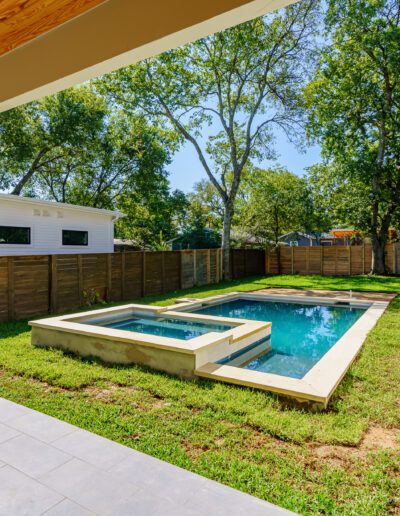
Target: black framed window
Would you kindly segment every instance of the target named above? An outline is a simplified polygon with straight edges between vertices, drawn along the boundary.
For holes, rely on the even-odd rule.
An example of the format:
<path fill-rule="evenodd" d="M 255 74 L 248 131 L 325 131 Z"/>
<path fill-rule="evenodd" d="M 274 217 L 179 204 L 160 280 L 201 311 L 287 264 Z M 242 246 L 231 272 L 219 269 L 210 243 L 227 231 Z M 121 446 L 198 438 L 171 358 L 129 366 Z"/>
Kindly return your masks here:
<path fill-rule="evenodd" d="M 88 231 L 66 230 L 62 230 L 62 245 L 88 246 Z"/>
<path fill-rule="evenodd" d="M 31 229 L 28 227 L 3 226 L 0 226 L 0 244 L 10 244 L 29 245 L 31 242 Z"/>

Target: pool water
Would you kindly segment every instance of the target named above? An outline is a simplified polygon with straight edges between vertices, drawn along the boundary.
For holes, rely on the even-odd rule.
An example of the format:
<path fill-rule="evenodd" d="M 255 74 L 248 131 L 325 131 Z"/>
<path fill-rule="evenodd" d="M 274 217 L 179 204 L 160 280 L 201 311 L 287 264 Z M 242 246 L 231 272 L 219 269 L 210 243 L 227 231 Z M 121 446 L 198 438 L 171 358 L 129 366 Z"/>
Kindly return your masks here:
<path fill-rule="evenodd" d="M 220 304 L 204 307 L 195 312 L 216 316 L 230 317 L 272 322 L 271 342 L 272 350 L 242 366 L 244 368 L 296 378 L 302 378 L 347 331 L 359 318 L 365 311 L 364 309 L 321 305 L 312 305 L 267 301 L 260 301 L 241 299 Z"/>
<path fill-rule="evenodd" d="M 231 329 L 234 325 L 192 321 L 176 318 L 158 317 L 149 317 L 142 316 L 138 317 L 133 317 L 124 320 L 106 324 L 105 327 L 159 336 L 185 340 L 191 339 L 210 332 L 223 332 Z"/>

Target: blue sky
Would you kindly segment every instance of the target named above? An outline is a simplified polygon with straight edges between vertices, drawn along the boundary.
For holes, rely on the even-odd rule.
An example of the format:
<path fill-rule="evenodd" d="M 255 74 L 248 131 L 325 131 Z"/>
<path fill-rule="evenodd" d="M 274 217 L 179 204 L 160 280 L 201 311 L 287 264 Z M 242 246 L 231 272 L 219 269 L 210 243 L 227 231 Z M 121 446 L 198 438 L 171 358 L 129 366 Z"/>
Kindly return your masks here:
<path fill-rule="evenodd" d="M 186 193 L 191 191 L 194 183 L 207 177 L 197 157 L 197 155 L 192 145 L 187 142 L 175 155 L 172 162 L 168 168 L 170 175 L 171 188 L 183 190 Z M 307 167 L 320 161 L 320 150 L 318 146 L 308 147 L 304 152 L 300 152 L 293 144 L 289 142 L 284 134 L 276 134 L 275 150 L 278 156 L 276 162 L 266 162 L 259 164 L 264 166 L 278 164 L 285 167 L 290 171 L 298 175 L 302 175 Z"/>

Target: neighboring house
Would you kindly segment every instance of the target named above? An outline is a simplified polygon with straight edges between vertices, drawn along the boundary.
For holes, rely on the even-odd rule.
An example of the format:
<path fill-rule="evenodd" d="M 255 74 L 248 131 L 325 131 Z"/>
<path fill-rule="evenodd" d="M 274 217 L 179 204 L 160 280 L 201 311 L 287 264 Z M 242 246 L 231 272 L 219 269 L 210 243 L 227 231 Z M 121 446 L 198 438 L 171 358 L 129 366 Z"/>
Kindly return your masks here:
<path fill-rule="evenodd" d="M 114 241 L 114 251 L 118 252 L 131 251 L 138 251 L 143 250 L 143 247 L 139 245 L 139 243 L 134 240 L 130 239 L 119 239 L 115 238 Z"/>
<path fill-rule="evenodd" d="M 281 236 L 278 240 L 285 245 L 306 247 L 313 246 L 337 246 L 358 245 L 362 245 L 363 239 L 356 230 L 348 228 L 341 229 L 333 229 L 328 233 L 323 233 L 309 234 L 302 232 L 294 231 Z"/>
<path fill-rule="evenodd" d="M 279 237 L 279 241 L 285 245 L 292 246 L 302 246 L 300 247 L 307 246 L 319 246 L 320 244 L 318 238 L 314 235 L 313 235 L 298 231 L 293 231 Z"/>
<path fill-rule="evenodd" d="M 320 239 L 321 245 L 326 246 L 330 246 L 334 245 L 339 246 L 357 244 L 359 240 L 355 240 L 355 236 L 357 232 L 351 228 L 336 228 L 327 233 L 322 234 Z"/>
<path fill-rule="evenodd" d="M 37 199 L 5 194 L 0 194 L 0 256 L 15 255 L 72 254 L 114 252 L 114 221 L 123 216 L 120 212 L 39 200 Z"/>

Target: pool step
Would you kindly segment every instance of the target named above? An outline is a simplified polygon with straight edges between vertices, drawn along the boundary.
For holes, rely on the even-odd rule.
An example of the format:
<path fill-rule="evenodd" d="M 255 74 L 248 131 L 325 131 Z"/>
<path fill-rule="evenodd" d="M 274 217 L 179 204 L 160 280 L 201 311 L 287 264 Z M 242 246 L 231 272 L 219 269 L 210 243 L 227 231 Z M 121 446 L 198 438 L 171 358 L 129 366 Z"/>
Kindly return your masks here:
<path fill-rule="evenodd" d="M 200 377 L 259 389 L 290 397 L 302 402 L 307 401 L 316 402 L 325 406 L 327 398 L 303 380 L 250 370 L 232 366 L 209 362 L 200 367 L 195 370 L 195 374 Z"/>

